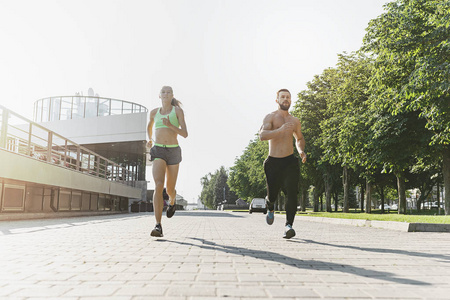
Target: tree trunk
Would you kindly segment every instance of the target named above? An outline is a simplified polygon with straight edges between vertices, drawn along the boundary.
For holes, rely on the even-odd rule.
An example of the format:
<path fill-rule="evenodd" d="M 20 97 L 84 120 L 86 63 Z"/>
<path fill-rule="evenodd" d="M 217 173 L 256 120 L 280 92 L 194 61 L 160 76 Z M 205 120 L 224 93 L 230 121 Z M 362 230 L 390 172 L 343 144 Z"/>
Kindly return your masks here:
<path fill-rule="evenodd" d="M 417 197 L 417 193 L 416 191 L 415 197 L 416 203 L 416 207 L 419 212 L 422 210 L 422 203 L 423 201 L 422 196 L 422 192 L 420 195 L 418 200 Z"/>
<path fill-rule="evenodd" d="M 422 205 L 425 204 L 426 198 L 425 194 L 421 191 L 420 194 L 419 199 L 417 201 L 417 210 L 420 211 L 422 210 Z M 425 205 L 424 208 L 425 210 Z"/>
<path fill-rule="evenodd" d="M 396 175 L 397 179 L 398 197 L 399 197 L 398 202 L 399 200 L 398 210 L 398 214 L 406 214 L 407 209 L 406 204 L 406 196 L 405 179 L 402 173 L 397 173 Z"/>
<path fill-rule="evenodd" d="M 327 173 L 324 177 L 325 188 L 326 202 L 326 211 L 328 212 L 332 212 L 331 199 L 331 193 L 332 185 L 328 177 L 330 176 Z"/>
<path fill-rule="evenodd" d="M 280 211 L 284 211 L 285 209 L 285 205 L 286 201 L 284 193 L 282 193 L 280 192 L 278 199 L 278 206 Z"/>
<path fill-rule="evenodd" d="M 423 203 L 424 205 L 427 201 L 427 198 L 434 193 L 433 192 L 434 181 L 430 181 L 432 182 L 423 182 L 419 188 L 420 194 L 419 200 L 417 202 L 417 208 L 419 212 Z M 439 181 L 437 179 L 436 181 L 437 185 Z M 432 200 L 432 196 L 430 200 L 429 202 L 433 201 Z M 431 205 L 429 207 L 431 210 Z"/>
<path fill-rule="evenodd" d="M 306 188 L 304 188 L 301 192 L 301 199 L 300 208 L 302 212 L 305 212 L 306 211 L 306 207 L 307 201 L 308 192 Z"/>
<path fill-rule="evenodd" d="M 318 212 L 319 210 L 319 189 L 315 187 L 314 186 L 313 195 L 313 210 L 314 212 Z"/>
<path fill-rule="evenodd" d="M 320 196 L 320 211 L 323 211 L 323 192 Z"/>
<path fill-rule="evenodd" d="M 379 190 L 382 210 L 381 211 L 382 214 L 386 213 L 385 212 L 384 206 L 385 202 L 384 191 L 384 186 L 380 186 Z"/>
<path fill-rule="evenodd" d="M 364 212 L 365 211 L 364 206 L 364 198 L 365 200 L 364 195 L 365 190 L 363 186 L 364 185 L 361 185 L 360 190 L 360 198 L 361 212 Z"/>
<path fill-rule="evenodd" d="M 438 180 L 437 185 L 437 200 L 438 214 L 440 214 L 440 205 L 441 207 L 440 198 L 440 185 Z"/>
<path fill-rule="evenodd" d="M 445 192 L 444 196 L 445 210 L 445 215 L 450 215 L 450 146 L 446 146 L 444 149 L 443 154 L 443 165 L 442 169 L 443 173 L 444 187 Z"/>
<path fill-rule="evenodd" d="M 371 195 L 372 185 L 368 179 L 366 181 L 366 213 L 371 213 L 371 206 L 372 208 L 371 199 Z"/>
<path fill-rule="evenodd" d="M 349 193 L 348 188 L 349 190 L 348 177 L 348 173 L 347 166 L 344 166 L 343 169 L 343 188 L 344 192 L 343 207 L 343 212 L 345 213 L 349 213 Z"/>
<path fill-rule="evenodd" d="M 335 212 L 339 211 L 338 210 L 338 194 L 336 191 L 333 196 L 335 207 Z"/>

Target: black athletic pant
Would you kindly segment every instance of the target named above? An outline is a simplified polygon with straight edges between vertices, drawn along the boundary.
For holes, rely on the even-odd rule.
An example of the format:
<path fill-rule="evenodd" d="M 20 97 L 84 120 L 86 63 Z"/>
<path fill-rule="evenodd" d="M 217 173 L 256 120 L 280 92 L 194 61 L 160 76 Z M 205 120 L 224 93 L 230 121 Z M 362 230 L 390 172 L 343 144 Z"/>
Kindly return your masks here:
<path fill-rule="evenodd" d="M 286 225 L 288 224 L 293 225 L 294 220 L 297 209 L 297 202 L 299 179 L 299 163 L 297 158 L 293 154 L 283 158 L 277 158 L 269 156 L 264 163 L 264 168 L 266 176 L 267 189 L 267 193 L 269 201 L 269 210 L 274 210 L 274 204 L 281 189 L 287 197 L 286 210 Z"/>

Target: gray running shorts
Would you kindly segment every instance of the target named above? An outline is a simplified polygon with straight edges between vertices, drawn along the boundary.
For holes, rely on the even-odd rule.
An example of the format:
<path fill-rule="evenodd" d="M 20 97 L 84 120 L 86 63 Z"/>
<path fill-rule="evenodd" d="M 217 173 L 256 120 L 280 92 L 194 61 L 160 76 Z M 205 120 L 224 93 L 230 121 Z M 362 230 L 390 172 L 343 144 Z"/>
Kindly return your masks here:
<path fill-rule="evenodd" d="M 168 147 L 158 146 L 154 146 L 150 149 L 151 161 L 153 161 L 156 159 L 163 159 L 166 163 L 168 165 L 174 165 L 179 164 L 182 160 L 181 149 L 178 145 L 178 147 Z"/>

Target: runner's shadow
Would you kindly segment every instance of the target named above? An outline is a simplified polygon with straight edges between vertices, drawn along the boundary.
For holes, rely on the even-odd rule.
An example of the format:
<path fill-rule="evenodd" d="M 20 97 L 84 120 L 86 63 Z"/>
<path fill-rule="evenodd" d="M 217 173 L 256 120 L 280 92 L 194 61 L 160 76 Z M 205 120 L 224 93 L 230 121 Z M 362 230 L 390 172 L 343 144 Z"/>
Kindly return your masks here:
<path fill-rule="evenodd" d="M 308 243 L 339 248 L 358 250 L 377 253 L 396 254 L 411 256 L 423 257 L 441 259 L 447 261 L 445 262 L 450 262 L 450 255 L 431 254 L 427 253 L 410 251 L 402 250 L 391 249 L 373 248 L 368 248 L 358 247 L 347 245 L 339 245 L 326 243 L 303 239 L 303 241 Z M 299 241 L 293 240 L 288 241 L 291 242 L 299 243 Z"/>
<path fill-rule="evenodd" d="M 258 250 L 232 246 L 221 245 L 204 239 L 196 238 L 189 238 L 202 243 L 200 244 L 170 240 L 164 240 L 167 242 L 183 245 L 197 247 L 204 249 L 223 252 L 247 257 L 249 256 L 257 259 L 261 259 L 287 265 L 293 267 L 305 269 L 315 269 L 319 268 L 323 270 L 341 272 L 347 273 L 368 278 L 373 278 L 373 277 L 401 284 L 418 285 L 430 285 L 430 283 L 426 282 L 403 278 L 399 278 L 395 277 L 395 274 L 360 268 L 355 266 L 310 260 L 302 260 L 286 256 L 275 252 Z"/>

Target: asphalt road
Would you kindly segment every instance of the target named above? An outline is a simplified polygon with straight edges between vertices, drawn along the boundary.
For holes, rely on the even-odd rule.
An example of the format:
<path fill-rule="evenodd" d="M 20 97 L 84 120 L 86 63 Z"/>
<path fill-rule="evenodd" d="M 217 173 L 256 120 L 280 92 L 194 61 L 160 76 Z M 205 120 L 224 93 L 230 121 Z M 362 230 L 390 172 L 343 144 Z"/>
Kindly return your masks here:
<path fill-rule="evenodd" d="M 265 215 L 211 211 L 177 211 L 172 219 L 163 218 L 164 238 L 150 238 L 150 231 L 154 225 L 154 214 L 146 213 L 39 220 L 0 222 L 0 299 L 213 299 L 222 297 L 228 299 L 416 299 L 450 299 L 450 233 L 407 232 L 375 228 L 313 222 L 297 217 L 294 227 L 298 235 L 290 240 L 283 239 L 284 216 L 277 215 L 272 226 L 265 224 Z"/>

